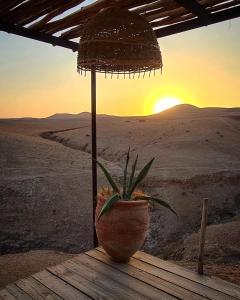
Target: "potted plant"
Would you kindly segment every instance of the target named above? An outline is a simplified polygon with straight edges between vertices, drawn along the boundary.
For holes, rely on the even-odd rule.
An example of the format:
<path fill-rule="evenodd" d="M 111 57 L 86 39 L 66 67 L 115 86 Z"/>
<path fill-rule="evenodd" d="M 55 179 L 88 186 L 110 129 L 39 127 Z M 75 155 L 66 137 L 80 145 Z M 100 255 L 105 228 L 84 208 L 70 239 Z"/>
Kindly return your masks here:
<path fill-rule="evenodd" d="M 98 161 L 96 162 L 103 172 L 110 185 L 110 187 L 99 190 L 97 198 L 96 217 L 95 225 L 98 239 L 100 244 L 114 261 L 123 262 L 127 262 L 132 255 L 141 247 L 145 239 L 149 224 L 149 204 L 154 202 L 170 210 L 175 214 L 176 214 L 169 204 L 162 200 L 148 195 L 137 189 L 139 185 L 148 173 L 154 160 L 154 157 L 147 163 L 137 175 L 135 176 L 138 159 L 138 155 L 132 165 L 130 174 L 128 174 L 128 167 L 130 156 L 130 148 L 127 153 L 125 166 L 124 170 L 122 187 L 119 187 L 105 167 Z"/>

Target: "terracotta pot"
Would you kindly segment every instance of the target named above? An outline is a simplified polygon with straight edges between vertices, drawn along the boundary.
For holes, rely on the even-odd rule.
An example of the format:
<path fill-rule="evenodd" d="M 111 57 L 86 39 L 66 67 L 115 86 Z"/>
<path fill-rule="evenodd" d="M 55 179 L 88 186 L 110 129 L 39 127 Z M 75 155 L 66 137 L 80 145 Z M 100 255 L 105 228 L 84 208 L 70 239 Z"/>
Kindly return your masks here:
<path fill-rule="evenodd" d="M 143 245 L 149 225 L 149 219 L 148 202 L 144 200 L 132 201 L 119 201 L 114 204 L 109 211 L 104 214 L 98 221 L 97 218 L 106 199 L 103 197 L 99 197 L 96 210 L 96 223 L 95 223 L 97 235 L 99 243 L 114 261 L 121 262 L 127 262 L 132 255 Z"/>

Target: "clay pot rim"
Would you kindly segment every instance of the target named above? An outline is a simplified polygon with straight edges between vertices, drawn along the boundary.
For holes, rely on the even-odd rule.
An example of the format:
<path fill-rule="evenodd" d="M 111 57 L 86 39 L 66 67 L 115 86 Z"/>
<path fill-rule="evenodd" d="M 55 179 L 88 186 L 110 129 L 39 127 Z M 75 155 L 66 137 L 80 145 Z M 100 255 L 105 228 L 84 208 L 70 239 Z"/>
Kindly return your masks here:
<path fill-rule="evenodd" d="M 148 206 L 149 204 L 150 203 L 146 200 L 117 200 L 119 201 L 115 202 L 113 206 L 124 207 L 139 206 L 137 207 L 142 206 Z M 99 199 L 98 200 L 102 201 L 100 202 L 104 202 L 106 201 L 106 197 L 102 196 L 97 198 Z"/>

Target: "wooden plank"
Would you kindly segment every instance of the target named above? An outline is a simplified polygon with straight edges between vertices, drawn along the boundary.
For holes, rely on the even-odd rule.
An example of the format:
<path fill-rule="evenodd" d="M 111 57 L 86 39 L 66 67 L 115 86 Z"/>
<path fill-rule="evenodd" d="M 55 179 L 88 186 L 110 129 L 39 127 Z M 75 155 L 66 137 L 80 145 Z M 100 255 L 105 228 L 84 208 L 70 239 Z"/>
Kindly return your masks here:
<path fill-rule="evenodd" d="M 7 289 L 4 289 L 0 290 L 0 299 L 3 300 L 1 299 L 8 300 L 16 300 L 17 298 L 15 297 L 10 293 L 9 292 Z"/>
<path fill-rule="evenodd" d="M 49 271 L 44 270 L 44 271 L 38 273 L 31 276 L 33 277 L 55 293 L 62 298 L 66 300 L 78 300 L 91 299 L 91 298 L 72 286 L 68 284 L 64 281 L 48 272 Z"/>
<path fill-rule="evenodd" d="M 110 285 L 110 289 L 100 285 L 96 280 L 96 276 L 95 272 L 93 276 L 89 281 L 89 274 L 87 279 L 85 278 L 85 274 L 93 271 L 83 267 L 79 268 L 77 265 L 77 271 L 73 262 L 66 262 L 66 263 L 56 266 L 47 269 L 50 271 L 50 272 L 61 278 L 73 286 L 87 294 L 95 299 L 109 299 L 109 298 L 117 300 L 119 299 L 119 296 L 115 294 L 118 289 L 114 290 L 112 285 Z"/>
<path fill-rule="evenodd" d="M 24 291 L 28 294 L 33 298 L 37 300 L 47 299 L 50 300 L 59 300 L 63 299 L 61 298 L 56 294 L 45 286 L 33 278 L 31 277 L 27 277 L 29 278 L 22 279 L 17 281 L 15 284 Z"/>
<path fill-rule="evenodd" d="M 130 263 L 132 265 L 137 268 L 144 270 L 144 271 L 173 283 L 174 283 L 182 287 L 209 299 L 224 300 L 237 299 L 221 292 L 211 288 L 211 287 L 204 286 L 200 284 L 180 276 L 161 269 L 148 264 L 133 258 Z"/>
<path fill-rule="evenodd" d="M 192 271 L 179 266 L 172 263 L 147 254 L 143 252 L 138 251 L 133 257 L 151 265 L 155 266 L 162 269 L 193 281 L 201 284 L 202 285 L 209 287 L 236 298 L 240 300 L 240 287 L 237 286 L 222 280 L 221 281 L 211 277 L 199 275 L 196 273 Z M 104 250 L 100 248 L 96 248 L 99 249 L 97 250 L 104 251 Z"/>
<path fill-rule="evenodd" d="M 174 296 L 181 299 L 190 300 L 195 300 L 206 299 L 206 298 L 191 292 L 174 284 L 157 277 L 154 276 L 130 265 L 116 263 L 110 260 L 106 254 L 96 250 L 91 250 L 86 253 L 86 254 L 113 267 L 119 270 L 124 273 L 129 275 L 150 285 L 156 288 Z"/>
<path fill-rule="evenodd" d="M 133 258 L 129 261 L 129 265 L 131 265 L 141 270 L 149 273 L 153 275 L 158 277 L 175 284 L 179 286 L 209 299 L 225 300 L 226 299 L 237 299 L 232 297 L 221 292 L 211 288 L 212 287 L 204 286 L 196 282 L 181 276 L 180 274 L 180 276 L 175 273 L 169 272 L 166 268 L 166 270 L 148 263 L 135 258 Z M 148 255 L 150 258 L 160 260 L 158 258 Z M 143 254 L 138 252 L 137 254 Z"/>
<path fill-rule="evenodd" d="M 80 266 L 80 262 L 76 263 L 75 261 L 67 261 L 66 263 L 66 267 L 77 273 L 79 277 L 80 276 L 83 277 L 97 285 L 106 290 L 108 294 L 111 299 L 130 299 L 128 298 L 136 299 L 140 298 L 142 300 L 141 295 L 117 282 L 111 278 L 100 273 L 100 274 L 93 269 L 86 266 L 82 264 Z"/>
<path fill-rule="evenodd" d="M 81 266 L 84 265 L 95 271 L 98 277 L 98 280 L 105 282 L 111 280 L 115 282 L 115 284 L 119 285 L 119 289 L 118 294 L 119 292 L 121 297 L 122 293 L 127 291 L 131 294 L 125 299 L 154 299 L 158 300 L 163 299 L 165 300 L 170 299 L 174 299 L 176 298 L 151 286 L 140 281 L 113 268 L 92 258 L 85 254 L 82 254 L 71 260 Z"/>
<path fill-rule="evenodd" d="M 14 284 L 9 284 L 11 285 L 7 285 L 6 288 L 9 292 L 11 294 L 17 299 L 20 300 L 32 300 L 33 298 L 29 296 L 29 295 L 19 288 Z"/>
<path fill-rule="evenodd" d="M 114 299 L 146 299 L 146 297 L 144 297 L 130 287 L 118 282 L 113 278 L 101 273 L 96 270 L 92 269 L 78 261 L 79 262 L 71 261 L 67 261 L 66 263 L 66 267 L 77 273 L 78 276 L 83 277 L 84 277 L 90 281 L 104 289 L 109 297 L 107 298 Z"/>

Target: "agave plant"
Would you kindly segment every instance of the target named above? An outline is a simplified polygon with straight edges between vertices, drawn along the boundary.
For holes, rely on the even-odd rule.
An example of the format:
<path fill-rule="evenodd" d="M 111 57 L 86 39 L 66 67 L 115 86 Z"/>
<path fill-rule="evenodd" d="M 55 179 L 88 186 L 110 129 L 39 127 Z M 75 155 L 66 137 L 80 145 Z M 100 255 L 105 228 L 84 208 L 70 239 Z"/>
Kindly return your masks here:
<path fill-rule="evenodd" d="M 154 158 L 151 159 L 142 169 L 137 175 L 135 174 L 138 160 L 138 154 L 136 157 L 132 165 L 130 174 L 128 174 L 128 168 L 130 156 L 130 147 L 127 153 L 126 160 L 123 177 L 123 182 L 122 187 L 118 186 L 111 175 L 103 165 L 98 161 L 97 162 L 98 166 L 100 167 L 109 183 L 111 185 L 112 191 L 107 193 L 110 195 L 104 204 L 98 217 L 98 219 L 110 209 L 114 203 L 120 200 L 126 201 L 133 200 L 146 200 L 150 202 L 156 203 L 170 210 L 175 214 L 177 213 L 172 209 L 170 205 L 161 199 L 150 196 L 143 193 L 136 193 L 137 188 L 142 181 L 147 175 L 152 165 Z"/>

